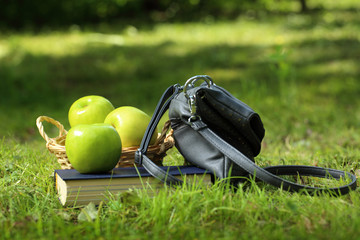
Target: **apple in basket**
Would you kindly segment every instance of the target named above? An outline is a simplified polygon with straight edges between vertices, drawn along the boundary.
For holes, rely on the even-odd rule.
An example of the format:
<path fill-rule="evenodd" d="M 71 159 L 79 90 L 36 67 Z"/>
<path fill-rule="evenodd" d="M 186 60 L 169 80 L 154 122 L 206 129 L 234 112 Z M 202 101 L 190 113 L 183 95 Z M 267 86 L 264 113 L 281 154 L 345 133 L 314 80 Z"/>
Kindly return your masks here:
<path fill-rule="evenodd" d="M 120 137 L 115 128 L 108 124 L 102 123 L 97 123 L 95 124 L 82 124 L 72 127 L 68 132 L 66 137 L 65 146 L 68 159 L 72 166 L 80 173 L 96 173 L 107 172 L 113 169 L 120 159 L 122 151 L 122 146 Z"/>
<path fill-rule="evenodd" d="M 130 147 L 139 146 L 142 140 L 144 134 L 149 123 L 151 118 L 146 113 L 135 107 L 129 106 L 124 106 L 116 109 L 109 113 L 105 119 L 104 122 L 112 125 L 116 129 L 120 136 L 123 147 Z M 150 144 L 154 144 L 157 138 L 158 132 L 156 128 L 151 140 Z"/>
<path fill-rule="evenodd" d="M 105 118 L 110 112 L 114 110 L 114 107 L 110 101 L 105 98 L 101 96 L 94 95 L 90 95 L 81 98 L 75 101 L 71 106 L 68 113 L 68 119 L 71 127 L 75 126 L 79 124 L 84 124 L 103 123 Z"/>

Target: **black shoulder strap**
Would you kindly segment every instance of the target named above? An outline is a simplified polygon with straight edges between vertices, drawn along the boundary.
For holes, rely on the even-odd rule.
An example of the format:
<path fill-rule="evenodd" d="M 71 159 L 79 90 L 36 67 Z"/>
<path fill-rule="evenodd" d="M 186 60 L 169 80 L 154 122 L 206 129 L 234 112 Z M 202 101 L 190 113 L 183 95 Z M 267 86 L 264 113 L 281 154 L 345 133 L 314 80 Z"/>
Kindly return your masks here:
<path fill-rule="evenodd" d="M 356 176 L 346 172 L 333 169 L 309 166 L 293 165 L 287 165 L 273 166 L 265 168 L 261 168 L 243 154 L 222 139 L 207 127 L 205 123 L 198 119 L 191 124 L 192 128 L 197 131 L 211 144 L 231 160 L 249 173 L 256 176 L 259 179 L 274 186 L 290 191 L 294 191 L 306 190 L 315 192 L 330 191 L 335 191 L 335 193 L 346 194 L 352 189 L 356 189 Z M 298 184 L 292 182 L 279 177 L 278 175 L 289 175 L 310 176 L 324 178 L 333 178 L 337 180 L 347 177 L 351 179 L 351 183 L 345 185 L 340 187 L 332 188 L 321 188 Z"/>
<path fill-rule="evenodd" d="M 306 190 L 309 192 L 332 192 L 341 194 L 345 194 L 356 188 L 356 176 L 347 172 L 333 169 L 309 166 L 293 165 L 289 165 L 273 166 L 265 168 L 261 168 L 243 154 L 222 139 L 209 129 L 206 124 L 199 119 L 191 122 L 191 127 L 202 135 L 206 140 L 230 159 L 250 174 L 263 181 L 274 186 L 290 191 L 295 191 Z M 176 185 L 184 183 L 177 178 L 169 174 L 161 169 L 146 156 L 147 149 L 149 145 L 151 137 L 155 130 L 162 116 L 168 110 L 171 100 L 183 89 L 178 85 L 174 85 L 167 89 L 161 98 L 157 106 L 143 138 L 140 147 L 135 154 L 135 163 L 142 165 L 150 174 L 169 185 Z M 331 188 L 321 188 L 298 184 L 291 182 L 279 177 L 281 175 L 289 175 L 310 176 L 322 178 L 333 178 L 337 180 L 348 177 L 351 181 L 350 183 L 339 187 Z"/>
<path fill-rule="evenodd" d="M 160 168 L 150 159 L 146 155 L 149 144 L 152 136 L 161 118 L 165 113 L 168 109 L 171 101 L 178 93 L 182 91 L 182 87 L 177 84 L 168 88 L 164 93 L 160 99 L 152 117 L 142 140 L 140 147 L 135 154 L 135 163 L 141 165 L 152 175 L 162 181 L 167 183 L 168 185 L 175 184 L 182 184 L 183 182 L 177 178 L 169 174 Z"/>

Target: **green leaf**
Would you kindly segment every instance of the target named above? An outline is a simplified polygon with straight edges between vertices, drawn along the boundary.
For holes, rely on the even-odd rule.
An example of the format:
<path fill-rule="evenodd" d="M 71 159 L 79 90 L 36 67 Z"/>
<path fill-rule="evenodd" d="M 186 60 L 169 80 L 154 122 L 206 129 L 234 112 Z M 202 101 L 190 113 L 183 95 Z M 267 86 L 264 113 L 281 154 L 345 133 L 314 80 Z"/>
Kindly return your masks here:
<path fill-rule="evenodd" d="M 122 203 L 125 205 L 135 206 L 140 204 L 141 203 L 141 199 L 140 198 L 133 190 L 129 190 L 129 191 L 124 192 L 120 194 L 120 198 Z"/>
<path fill-rule="evenodd" d="M 83 208 L 78 216 L 78 221 L 80 222 L 89 221 L 89 222 L 93 221 L 97 218 L 98 214 L 98 210 L 96 208 L 94 203 L 92 202 L 90 202 L 87 206 Z"/>

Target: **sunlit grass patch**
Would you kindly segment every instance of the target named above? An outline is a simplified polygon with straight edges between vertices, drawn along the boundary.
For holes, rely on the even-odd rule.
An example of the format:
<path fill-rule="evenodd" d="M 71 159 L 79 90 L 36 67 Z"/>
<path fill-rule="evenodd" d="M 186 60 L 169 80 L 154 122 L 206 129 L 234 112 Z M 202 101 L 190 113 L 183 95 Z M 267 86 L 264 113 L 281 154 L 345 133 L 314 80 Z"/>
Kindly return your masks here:
<path fill-rule="evenodd" d="M 254 160 L 260 166 L 295 164 L 333 168 L 350 172 L 360 175 L 360 129 L 359 71 L 357 67 L 359 45 L 358 1 L 326 1 L 322 4 L 329 7 L 329 11 L 318 9 L 305 14 L 260 15 L 256 17 L 248 13 L 232 21 L 212 21 L 180 23 L 102 25 L 93 27 L 73 26 L 66 30 L 3 34 L 0 41 L 0 233 L 4 239 L 45 238 L 111 239 L 115 237 L 130 239 L 235 239 L 263 238 L 268 239 L 311 239 L 356 238 L 360 232 L 359 203 L 359 190 L 338 198 L 325 194 L 317 196 L 283 191 L 253 180 L 236 190 L 225 183 L 218 182 L 209 188 L 189 184 L 176 189 L 165 187 L 158 195 L 150 196 L 140 190 L 112 197 L 108 204 L 83 208 L 63 208 L 58 201 L 51 175 L 55 169 L 60 167 L 55 156 L 49 153 L 35 125 L 35 119 L 40 115 L 48 115 L 60 121 L 68 131 L 67 112 L 72 102 L 85 95 L 98 94 L 107 97 L 115 106 L 130 105 L 138 107 L 151 115 L 164 89 L 175 83 L 183 84 L 189 77 L 198 74 L 209 74 L 218 85 L 224 87 L 259 113 L 264 123 L 266 134 L 260 155 Z M 165 165 L 184 164 L 184 159 L 176 149 L 171 149 L 164 161 Z M 334 183 L 311 178 L 298 180 L 303 183 L 327 185 Z M 84 211 L 95 213 L 94 218 L 84 218 Z M 52 136 L 57 135 L 57 129 L 46 126 Z M 309 6 L 315 6 L 316 1 L 309 1 Z"/>

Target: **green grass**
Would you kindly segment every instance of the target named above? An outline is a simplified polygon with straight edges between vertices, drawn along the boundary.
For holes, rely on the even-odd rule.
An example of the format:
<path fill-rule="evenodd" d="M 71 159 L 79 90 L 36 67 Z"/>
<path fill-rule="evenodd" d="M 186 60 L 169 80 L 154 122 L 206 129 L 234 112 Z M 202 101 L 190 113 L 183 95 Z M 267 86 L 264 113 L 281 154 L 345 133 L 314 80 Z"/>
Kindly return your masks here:
<path fill-rule="evenodd" d="M 357 239 L 360 232 L 360 199 L 358 190 L 339 198 L 324 195 L 313 197 L 303 194 L 291 194 L 260 183 L 249 184 L 236 192 L 220 183 L 206 189 L 190 185 L 177 189 L 166 188 L 153 198 L 140 191 L 113 197 L 107 205 L 95 208 L 63 208 L 57 200 L 51 175 L 59 166 L 54 156 L 49 153 L 35 126 L 36 116 L 47 115 L 61 121 L 68 130 L 67 112 L 72 102 L 87 94 L 100 94 L 110 99 L 115 106 L 130 105 L 138 107 L 151 114 L 162 92 L 171 84 L 184 83 L 187 78 L 197 74 L 209 74 L 218 85 L 222 86 L 255 109 L 261 115 L 266 131 L 262 151 L 255 161 L 261 166 L 284 164 L 303 164 L 334 168 L 358 173 L 360 154 L 360 92 L 358 58 L 360 51 L 360 24 L 358 20 L 359 6 L 358 1 L 346 1 L 336 4 L 332 1 L 321 1 L 328 10 L 318 10 L 305 15 L 290 14 L 255 16 L 249 14 L 228 22 L 207 21 L 196 23 L 161 23 L 153 25 L 141 24 L 129 27 L 126 23 L 88 27 L 72 26 L 69 30 L 47 31 L 36 33 L 0 33 L 0 236 L 5 239 L 52 239 L 83 238 L 100 239 L 124 238 L 133 239 L 155 239 L 160 238 L 183 239 L 327 239 L 342 238 Z M 171 150 L 166 160 L 167 164 L 181 163 L 181 158 L 176 150 Z M 46 129 L 50 136 L 56 136 L 57 130 L 46 124 Z M 86 212 L 94 217 L 87 222 Z M 314 6 L 319 2 L 309 1 Z"/>
<path fill-rule="evenodd" d="M 9 161 L 3 163 L 2 167 L 1 192 L 0 199 L 1 213 L 0 217 L 2 237 L 12 239 L 22 238 L 33 239 L 101 238 L 108 239 L 114 238 L 145 239 L 171 238 L 178 239 L 203 239 L 211 237 L 213 239 L 253 238 L 282 239 L 304 239 L 312 238 L 319 239 L 340 238 L 347 237 L 353 239 L 357 237 L 359 224 L 359 209 L 360 199 L 357 191 L 340 198 L 336 198 L 325 195 L 314 197 L 302 194 L 292 194 L 255 183 L 249 184 L 235 192 L 228 186 L 219 183 L 207 189 L 192 185 L 187 185 L 177 189 L 164 188 L 160 193 L 153 198 L 141 191 L 137 191 L 112 198 L 108 204 L 99 208 L 86 207 L 82 209 L 62 208 L 57 200 L 50 175 L 55 165 L 49 155 L 37 146 L 3 141 L 1 145 L 1 157 Z M 84 211 L 93 216 L 90 221 L 81 216 Z"/>

